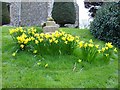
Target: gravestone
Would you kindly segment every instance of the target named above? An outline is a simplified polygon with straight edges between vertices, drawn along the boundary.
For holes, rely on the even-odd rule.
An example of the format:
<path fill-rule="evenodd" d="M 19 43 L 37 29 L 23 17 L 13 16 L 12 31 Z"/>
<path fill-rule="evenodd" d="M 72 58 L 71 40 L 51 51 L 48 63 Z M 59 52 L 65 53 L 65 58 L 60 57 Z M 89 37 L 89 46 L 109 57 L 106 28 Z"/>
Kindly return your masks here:
<path fill-rule="evenodd" d="M 9 23 L 13 26 L 40 26 L 43 21 L 44 23 L 47 19 L 48 15 L 48 6 L 49 6 L 48 2 L 11 2 L 10 9 L 10 13 L 11 23 Z"/>
<path fill-rule="evenodd" d="M 46 33 L 50 33 L 54 32 L 59 29 L 59 25 L 54 22 L 56 21 L 48 21 L 47 20 L 46 25 L 47 26 L 43 27 L 43 32 Z"/>

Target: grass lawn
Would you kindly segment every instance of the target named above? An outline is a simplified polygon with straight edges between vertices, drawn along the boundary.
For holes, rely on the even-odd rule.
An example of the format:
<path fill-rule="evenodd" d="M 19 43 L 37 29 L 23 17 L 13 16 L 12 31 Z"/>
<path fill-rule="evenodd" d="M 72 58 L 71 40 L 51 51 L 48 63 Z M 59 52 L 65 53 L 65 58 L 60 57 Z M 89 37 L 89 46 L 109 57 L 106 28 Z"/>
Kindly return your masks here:
<path fill-rule="evenodd" d="M 92 64 L 83 62 L 79 63 L 77 62 L 79 58 L 73 54 L 74 55 L 66 55 L 54 56 L 46 55 L 42 56 L 38 55 L 39 56 L 32 55 L 31 53 L 20 51 L 22 52 L 17 53 L 16 57 L 13 57 L 12 54 L 16 49 L 16 48 L 11 36 L 9 35 L 9 31 L 8 29 L 12 27 L 2 27 L 2 87 L 5 88 L 118 88 L 118 57 L 117 55 L 113 55 L 112 61 L 108 64 L 104 63 L 102 59 L 101 62 Z M 97 43 L 101 45 L 105 44 L 104 43 L 103 41 L 100 41 L 96 39 L 90 34 L 89 30 L 72 29 L 66 28 L 62 28 L 62 30 L 73 35 L 78 35 L 80 36 L 82 40 L 87 40 L 92 39 Z M 46 69 L 43 65 L 48 64 L 48 66 Z M 76 62 L 76 68 L 73 72 L 73 69 L 75 65 Z M 38 63 L 41 62 L 41 64 L 40 65 L 36 64 Z M 1 43 L 1 39 L 0 41 Z"/>

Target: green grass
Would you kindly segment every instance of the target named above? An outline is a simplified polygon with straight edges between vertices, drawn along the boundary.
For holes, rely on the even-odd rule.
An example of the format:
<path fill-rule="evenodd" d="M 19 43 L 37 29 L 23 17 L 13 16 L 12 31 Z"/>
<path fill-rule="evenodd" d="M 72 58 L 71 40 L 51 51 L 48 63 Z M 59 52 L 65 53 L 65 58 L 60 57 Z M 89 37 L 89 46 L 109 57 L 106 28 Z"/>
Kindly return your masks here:
<path fill-rule="evenodd" d="M 16 49 L 15 45 L 9 33 L 8 29 L 13 27 L 2 27 L 2 77 L 2 87 L 5 88 L 52 88 L 117 88 L 118 86 L 118 57 L 117 55 L 113 55 L 113 57 L 112 61 L 108 64 L 105 64 L 102 59 L 101 62 L 97 63 L 91 64 L 84 62 L 78 63 L 77 61 L 79 58 L 73 55 L 68 55 L 52 56 L 46 55 L 42 56 L 38 55 L 39 56 L 31 55 L 33 54 L 27 52 L 21 51 L 17 53 L 16 57 L 12 57 L 12 54 Z M 62 28 L 62 30 L 68 33 L 70 33 L 74 35 L 78 35 L 80 36 L 82 40 L 87 40 L 92 39 L 97 43 L 101 45 L 105 44 L 104 43 L 103 41 L 100 41 L 96 39 L 90 34 L 89 30 L 71 29 L 66 28 Z M 46 68 L 43 66 L 48 63 L 48 67 Z M 75 65 L 76 62 L 76 68 L 73 72 L 73 69 Z M 41 65 L 37 65 L 38 62 L 41 62 Z"/>

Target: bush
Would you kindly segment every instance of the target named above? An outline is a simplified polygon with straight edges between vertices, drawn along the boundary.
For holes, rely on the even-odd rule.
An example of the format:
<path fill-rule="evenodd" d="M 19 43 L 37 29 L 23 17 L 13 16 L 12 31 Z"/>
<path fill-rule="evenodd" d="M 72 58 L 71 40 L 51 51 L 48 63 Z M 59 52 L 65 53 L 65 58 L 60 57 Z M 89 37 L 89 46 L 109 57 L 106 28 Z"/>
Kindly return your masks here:
<path fill-rule="evenodd" d="M 97 38 L 108 42 L 111 42 L 119 47 L 120 47 L 120 1 L 118 2 L 112 2 L 106 3 L 98 10 L 94 19 L 90 26 L 90 30 L 93 35 Z"/>
<path fill-rule="evenodd" d="M 3 2 L 2 3 L 2 25 L 7 24 L 11 23 L 10 22 L 10 14 L 8 10 L 7 3 Z"/>
<path fill-rule="evenodd" d="M 75 9 L 74 2 L 54 2 L 52 13 L 52 16 L 54 20 L 55 20 L 58 25 L 59 23 L 62 28 L 65 24 L 74 24 L 76 19 L 76 13 Z"/>

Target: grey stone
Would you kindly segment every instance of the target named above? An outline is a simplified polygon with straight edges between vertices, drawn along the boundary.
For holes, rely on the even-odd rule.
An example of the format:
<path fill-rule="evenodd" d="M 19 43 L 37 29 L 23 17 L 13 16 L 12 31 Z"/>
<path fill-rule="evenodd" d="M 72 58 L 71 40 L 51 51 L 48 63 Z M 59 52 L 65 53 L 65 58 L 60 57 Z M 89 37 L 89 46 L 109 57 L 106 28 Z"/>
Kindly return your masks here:
<path fill-rule="evenodd" d="M 48 21 L 47 20 L 46 25 L 47 26 L 43 27 L 43 32 L 45 33 L 49 33 L 57 31 L 59 29 L 59 25 L 57 24 L 53 21 Z"/>
<path fill-rule="evenodd" d="M 9 2 L 11 3 L 10 8 L 10 25 L 15 26 L 40 26 L 41 24 L 42 23 L 47 21 L 47 17 L 51 17 L 51 13 L 53 6 L 53 4 L 54 0 L 49 0 L 49 2 Z M 74 5 L 75 3 L 76 13 L 76 20 L 75 24 L 69 25 L 75 27 L 79 25 L 79 7 L 75 1 Z"/>

